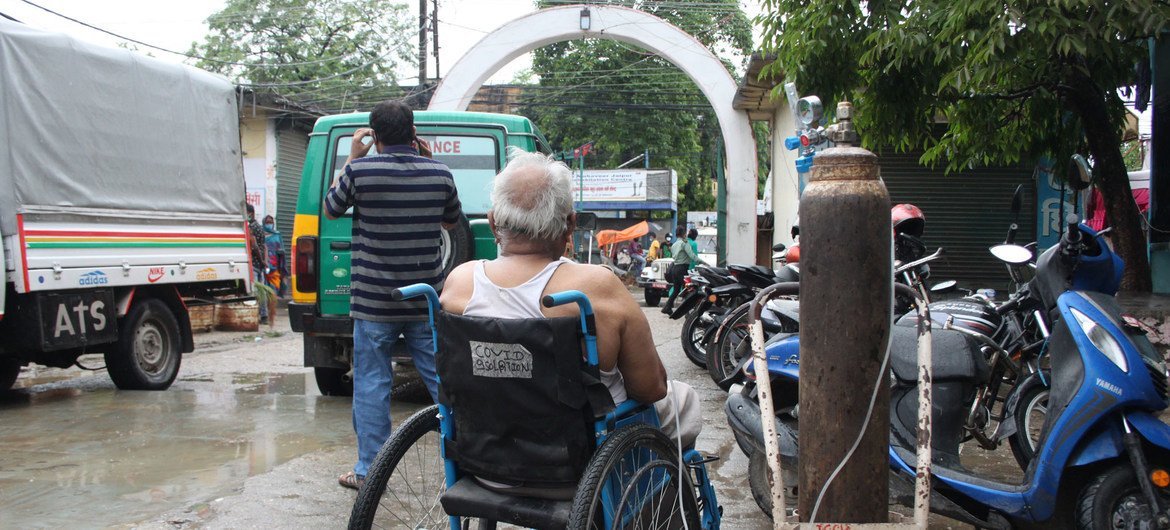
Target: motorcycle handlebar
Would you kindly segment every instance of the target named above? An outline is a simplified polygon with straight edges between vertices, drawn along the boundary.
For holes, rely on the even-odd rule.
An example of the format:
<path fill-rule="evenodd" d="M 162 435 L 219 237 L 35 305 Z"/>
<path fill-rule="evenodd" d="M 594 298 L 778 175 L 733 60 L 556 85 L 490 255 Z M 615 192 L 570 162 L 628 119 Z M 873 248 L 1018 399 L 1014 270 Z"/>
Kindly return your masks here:
<path fill-rule="evenodd" d="M 1010 224 L 1006 239 L 1004 244 L 1014 244 L 1015 239 L 1018 229 L 1018 224 L 1014 222 Z"/>

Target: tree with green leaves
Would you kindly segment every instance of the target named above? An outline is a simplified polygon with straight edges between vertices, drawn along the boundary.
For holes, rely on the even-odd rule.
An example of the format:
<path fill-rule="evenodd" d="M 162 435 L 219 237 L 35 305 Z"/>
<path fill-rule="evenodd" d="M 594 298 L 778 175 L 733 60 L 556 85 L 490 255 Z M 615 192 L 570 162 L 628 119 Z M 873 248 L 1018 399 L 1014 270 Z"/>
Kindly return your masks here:
<path fill-rule="evenodd" d="M 245 86 L 273 91 L 298 103 L 328 112 L 368 108 L 380 101 L 399 94 L 394 76 L 397 64 L 416 62 L 416 49 L 410 44 L 417 33 L 416 18 L 405 4 L 389 0 L 229 0 L 224 8 L 208 18 L 209 32 L 202 43 L 193 43 L 189 54 L 198 57 L 197 66 L 229 77 Z"/>
<path fill-rule="evenodd" d="M 534 51 L 532 74 L 540 77 L 539 85 L 532 87 L 518 111 L 534 119 L 553 144 L 568 150 L 592 141 L 594 146 L 586 164 L 591 167 L 614 167 L 648 151 L 652 167 L 669 167 L 679 172 L 679 208 L 684 211 L 715 209 L 713 182 L 717 165 L 720 131 L 716 115 L 695 83 L 677 67 L 652 52 L 612 40 L 592 39 L 557 42 Z M 751 50 L 751 25 L 735 0 L 679 1 L 661 0 L 605 0 L 591 5 L 614 5 L 642 10 L 660 17 L 692 35 L 719 56 L 747 56 Z M 538 9 L 570 3 L 562 0 L 537 0 Z M 724 60 L 730 71 L 734 71 L 729 61 Z"/>
<path fill-rule="evenodd" d="M 1131 86 L 1148 89 L 1149 80 L 1139 75 L 1141 62 L 1148 61 L 1147 39 L 1162 32 L 1170 19 L 1170 3 L 1151 0 L 1028 0 L 1008 3 L 1001 0 L 887 0 L 849 3 L 765 0 L 766 13 L 759 17 L 765 31 L 765 48 L 778 57 L 764 73 L 784 73 L 805 92 L 818 94 L 827 101 L 850 99 L 859 110 L 856 124 L 866 146 L 872 149 L 924 150 L 923 163 L 944 165 L 949 171 L 978 165 L 1032 163 L 1044 155 L 1054 158 L 1061 173 L 1074 152 L 1088 153 L 1093 161 L 1094 184 L 1102 193 L 1115 247 L 1127 266 L 1122 289 L 1149 292 L 1152 282 L 1140 216 L 1133 200 L 1121 152 L 1124 104 L 1117 90 Z"/>

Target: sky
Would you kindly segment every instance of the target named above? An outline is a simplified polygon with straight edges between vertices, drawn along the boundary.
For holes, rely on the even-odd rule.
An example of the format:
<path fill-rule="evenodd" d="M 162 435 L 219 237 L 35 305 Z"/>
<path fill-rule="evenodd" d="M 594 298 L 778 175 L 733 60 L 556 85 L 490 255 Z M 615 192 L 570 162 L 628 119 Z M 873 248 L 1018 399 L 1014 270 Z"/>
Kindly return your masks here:
<path fill-rule="evenodd" d="M 207 30 L 205 20 L 225 5 L 224 0 L 29 0 L 34 4 L 123 36 L 174 51 L 186 52 L 193 41 L 201 41 Z M 463 54 L 490 31 L 523 14 L 534 11 L 533 0 L 440 0 L 438 12 L 441 75 L 456 62 Z M 97 43 L 113 46 L 122 40 L 85 27 L 37 8 L 22 0 L 0 0 L 0 12 L 37 28 L 62 32 Z M 519 71 L 531 65 L 531 55 L 525 55 L 515 60 L 490 79 L 489 83 L 507 83 Z M 413 83 L 417 76 L 417 67 L 405 66 L 400 70 L 399 80 L 404 83 Z M 750 17 L 759 12 L 761 2 L 757 0 L 745 0 L 740 3 Z M 183 57 L 152 50 L 154 57 L 179 62 Z M 409 0 L 402 2 L 411 7 L 411 13 L 417 13 L 418 1 Z M 435 77 L 433 62 L 428 74 Z"/>

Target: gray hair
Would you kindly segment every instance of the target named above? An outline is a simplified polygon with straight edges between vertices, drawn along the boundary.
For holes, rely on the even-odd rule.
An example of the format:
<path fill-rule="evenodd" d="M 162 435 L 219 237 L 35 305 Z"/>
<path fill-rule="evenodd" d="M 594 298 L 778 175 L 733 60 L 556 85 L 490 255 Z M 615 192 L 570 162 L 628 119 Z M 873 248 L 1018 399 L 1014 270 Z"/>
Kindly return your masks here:
<path fill-rule="evenodd" d="M 571 171 L 566 164 L 542 153 L 529 153 L 515 147 L 509 147 L 509 161 L 505 169 L 495 177 L 491 193 L 492 208 L 495 225 L 499 231 L 533 240 L 550 241 L 563 236 L 567 228 L 567 219 L 573 211 L 571 183 Z M 542 172 L 544 178 L 524 178 L 528 173 L 523 169 L 536 169 Z"/>

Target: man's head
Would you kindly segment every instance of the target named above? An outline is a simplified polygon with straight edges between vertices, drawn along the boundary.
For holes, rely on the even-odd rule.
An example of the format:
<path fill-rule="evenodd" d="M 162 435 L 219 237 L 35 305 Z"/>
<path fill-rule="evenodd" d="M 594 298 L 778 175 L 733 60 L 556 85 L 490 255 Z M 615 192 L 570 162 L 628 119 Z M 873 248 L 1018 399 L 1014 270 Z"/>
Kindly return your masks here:
<path fill-rule="evenodd" d="M 648 233 L 649 239 L 649 241 L 654 241 L 656 238 L 657 237 L 655 232 L 652 231 Z"/>
<path fill-rule="evenodd" d="M 370 126 L 374 131 L 376 140 L 384 146 L 395 145 L 408 145 L 413 141 L 415 134 L 413 111 L 405 104 L 400 101 L 390 100 L 379 103 L 370 114 Z"/>
<path fill-rule="evenodd" d="M 247 217 L 249 221 L 253 221 L 255 216 L 255 211 L 253 205 L 249 204 L 246 204 L 246 209 Z"/>
<path fill-rule="evenodd" d="M 687 233 L 687 229 L 685 225 L 681 225 L 676 228 L 675 232 L 677 239 L 681 239 L 685 238 Z"/>
<path fill-rule="evenodd" d="M 493 228 L 502 245 L 515 241 L 523 241 L 548 244 L 554 255 L 560 255 L 567 237 L 574 227 L 575 220 L 571 187 L 571 170 L 563 163 L 540 153 L 528 153 L 517 150 L 510 153 L 510 160 L 506 168 L 495 177 L 491 193 L 492 209 L 488 216 Z"/>
<path fill-rule="evenodd" d="M 696 239 L 698 234 L 697 230 L 692 228 L 688 231 L 686 235 L 688 239 L 692 239 L 692 240 Z"/>

